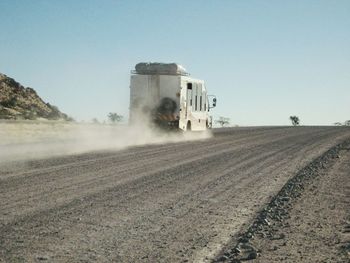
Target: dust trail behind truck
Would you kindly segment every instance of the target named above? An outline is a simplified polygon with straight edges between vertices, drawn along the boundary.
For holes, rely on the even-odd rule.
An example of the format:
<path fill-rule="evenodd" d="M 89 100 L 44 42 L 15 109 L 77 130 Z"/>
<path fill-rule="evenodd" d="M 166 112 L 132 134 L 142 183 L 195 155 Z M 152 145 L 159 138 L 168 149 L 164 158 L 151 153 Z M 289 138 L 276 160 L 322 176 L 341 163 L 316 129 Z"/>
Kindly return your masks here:
<path fill-rule="evenodd" d="M 178 129 L 186 131 L 190 130 L 195 131 L 202 131 L 212 127 L 212 119 L 209 115 L 209 110 L 216 106 L 216 97 L 208 95 L 204 81 L 192 78 L 181 65 L 174 63 L 167 64 L 163 63 L 138 63 L 135 68 L 131 73 L 130 88 L 130 123 L 142 123 L 149 122 L 166 129 Z"/>

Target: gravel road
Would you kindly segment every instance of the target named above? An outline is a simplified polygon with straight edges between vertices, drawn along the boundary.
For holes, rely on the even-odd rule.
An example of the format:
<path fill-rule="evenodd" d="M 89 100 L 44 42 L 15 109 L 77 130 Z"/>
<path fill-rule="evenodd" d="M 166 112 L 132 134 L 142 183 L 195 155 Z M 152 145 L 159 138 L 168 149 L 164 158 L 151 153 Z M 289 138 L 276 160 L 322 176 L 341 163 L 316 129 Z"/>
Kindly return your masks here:
<path fill-rule="evenodd" d="M 340 263 L 350 262 L 350 142 L 348 141 L 345 145 L 341 146 L 333 158 L 329 158 L 326 162 L 321 162 L 321 169 L 313 170 L 317 173 L 313 175 L 305 172 L 304 177 L 298 183 L 303 186 L 298 190 L 297 185 L 292 183 L 293 189 L 298 193 L 289 195 L 289 199 L 284 202 L 279 209 L 281 217 L 274 219 L 270 217 L 269 219 L 270 224 L 263 227 L 262 235 L 257 233 L 250 243 L 255 249 L 261 251 L 254 262 L 268 263 L 279 262 L 294 263 L 292 262 L 309 263 L 329 262 Z"/>
<path fill-rule="evenodd" d="M 214 130 L 214 137 L 206 140 L 134 147 L 121 151 L 96 152 L 31 161 L 6 163 L 0 166 L 0 262 L 187 262 L 209 262 L 233 236 L 248 225 L 262 206 L 268 202 L 297 171 L 336 144 L 350 137 L 350 129 L 342 127 L 267 127 L 263 128 L 239 128 Z"/>

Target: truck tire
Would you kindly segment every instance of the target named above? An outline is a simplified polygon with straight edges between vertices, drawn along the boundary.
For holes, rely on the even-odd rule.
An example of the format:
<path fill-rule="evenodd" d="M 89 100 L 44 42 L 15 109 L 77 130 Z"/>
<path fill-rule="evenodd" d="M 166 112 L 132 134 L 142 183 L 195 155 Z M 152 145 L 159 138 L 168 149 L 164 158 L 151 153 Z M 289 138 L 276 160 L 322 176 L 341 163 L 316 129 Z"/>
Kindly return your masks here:
<path fill-rule="evenodd" d="M 173 99 L 166 97 L 162 99 L 157 109 L 157 112 L 161 114 L 172 114 L 176 111 L 177 107 L 177 104 Z"/>

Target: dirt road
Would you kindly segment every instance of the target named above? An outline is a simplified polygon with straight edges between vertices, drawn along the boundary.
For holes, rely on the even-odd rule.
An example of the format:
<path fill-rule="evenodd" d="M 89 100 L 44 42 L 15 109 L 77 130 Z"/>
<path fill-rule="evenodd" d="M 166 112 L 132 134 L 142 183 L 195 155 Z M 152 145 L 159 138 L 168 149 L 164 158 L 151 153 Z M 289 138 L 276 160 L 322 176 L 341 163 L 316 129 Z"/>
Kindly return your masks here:
<path fill-rule="evenodd" d="M 350 137 L 350 129 L 343 127 L 277 127 L 273 128 L 241 128 L 217 130 L 210 140 L 135 147 L 122 151 L 93 153 L 41 160 L 3 164 L 0 169 L 0 262 L 187 262 L 210 261 L 231 238 L 253 220 L 255 214 L 301 168 L 336 144 Z"/>

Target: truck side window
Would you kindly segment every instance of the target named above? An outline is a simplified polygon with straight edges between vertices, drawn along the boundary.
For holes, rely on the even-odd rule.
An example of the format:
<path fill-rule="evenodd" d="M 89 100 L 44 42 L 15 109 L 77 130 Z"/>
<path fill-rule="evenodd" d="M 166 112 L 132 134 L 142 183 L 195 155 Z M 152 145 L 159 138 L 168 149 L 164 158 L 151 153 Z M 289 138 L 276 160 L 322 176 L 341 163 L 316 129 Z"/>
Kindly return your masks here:
<path fill-rule="evenodd" d="M 187 83 L 187 90 L 191 90 L 192 92 L 192 83 Z M 192 96 L 191 96 L 190 100 L 190 104 L 189 102 L 190 106 L 192 106 L 193 102 L 192 104 Z"/>
<path fill-rule="evenodd" d="M 194 106 L 192 109 L 192 111 L 197 111 L 197 84 L 195 83 L 193 83 L 192 98 Z"/>
<path fill-rule="evenodd" d="M 195 95 L 195 111 L 197 111 L 197 95 Z"/>
<path fill-rule="evenodd" d="M 206 111 L 206 100 L 207 96 L 206 91 L 203 91 L 203 101 L 202 99 L 203 105 L 203 111 Z"/>
<path fill-rule="evenodd" d="M 197 83 L 196 86 L 196 94 L 198 98 L 196 102 L 196 109 L 197 111 L 201 111 L 202 107 L 201 103 L 202 99 L 201 101 L 202 93 L 202 85 L 201 83 Z"/>

